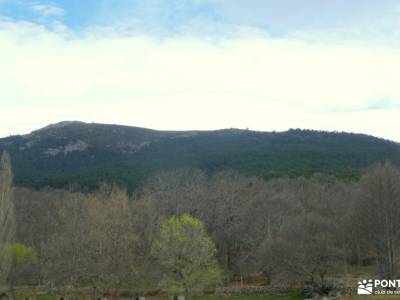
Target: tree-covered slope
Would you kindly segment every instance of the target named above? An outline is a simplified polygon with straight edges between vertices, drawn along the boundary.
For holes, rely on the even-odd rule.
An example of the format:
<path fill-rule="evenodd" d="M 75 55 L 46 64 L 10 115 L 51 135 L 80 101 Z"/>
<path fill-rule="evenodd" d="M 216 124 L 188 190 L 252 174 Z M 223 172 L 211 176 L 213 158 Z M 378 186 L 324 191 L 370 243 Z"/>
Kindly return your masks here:
<path fill-rule="evenodd" d="M 0 150 L 7 150 L 11 155 L 17 184 L 21 185 L 39 187 L 47 186 L 64 187 L 72 184 L 92 188 L 102 181 L 115 182 L 133 189 L 137 187 L 149 176 L 161 171 L 185 167 L 195 167 L 211 172 L 230 169 L 239 171 L 248 175 L 262 176 L 266 178 L 278 176 L 306 176 L 316 173 L 329 173 L 341 178 L 357 178 L 363 168 L 377 161 L 390 160 L 400 165 L 400 145 L 393 142 L 361 134 L 335 133 L 305 130 L 291 130 L 284 132 L 260 132 L 232 129 L 213 131 L 190 131 L 184 132 L 158 131 L 141 128 L 115 125 L 89 124 L 78 122 L 62 122 L 33 132 L 23 136 L 16 136 L 0 139 Z"/>

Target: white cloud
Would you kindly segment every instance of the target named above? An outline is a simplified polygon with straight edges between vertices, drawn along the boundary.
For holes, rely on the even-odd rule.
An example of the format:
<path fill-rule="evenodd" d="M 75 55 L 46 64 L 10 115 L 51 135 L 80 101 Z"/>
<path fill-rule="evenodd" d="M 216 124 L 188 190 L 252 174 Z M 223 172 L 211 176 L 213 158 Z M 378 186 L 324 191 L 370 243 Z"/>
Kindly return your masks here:
<path fill-rule="evenodd" d="M 37 13 L 42 17 L 60 17 L 64 16 L 65 12 L 63 9 L 55 5 L 51 4 L 47 4 L 37 3 L 38 4 L 33 4 L 31 7 L 31 9 Z"/>
<path fill-rule="evenodd" d="M 321 44 L 308 43 L 294 38 L 276 39 L 253 33 L 211 42 L 200 38 L 180 37 L 157 39 L 145 35 L 124 37 L 101 35 L 94 31 L 86 37 L 65 39 L 61 34 L 49 31 L 38 25 L 2 20 L 0 24 L 0 47 L 2 51 L 0 58 L 0 107 L 2 114 L 0 121 L 0 135 L 26 132 L 38 127 L 61 120 L 76 120 L 117 123 L 163 129 L 209 129 L 236 127 L 264 130 L 285 130 L 291 127 L 362 132 L 400 141 L 400 125 L 396 121 L 400 111 L 397 107 L 400 103 L 400 87 L 398 83 L 398 71 L 400 67 L 400 50 L 351 45 Z M 369 109 L 377 103 L 390 103 L 391 108 Z"/>

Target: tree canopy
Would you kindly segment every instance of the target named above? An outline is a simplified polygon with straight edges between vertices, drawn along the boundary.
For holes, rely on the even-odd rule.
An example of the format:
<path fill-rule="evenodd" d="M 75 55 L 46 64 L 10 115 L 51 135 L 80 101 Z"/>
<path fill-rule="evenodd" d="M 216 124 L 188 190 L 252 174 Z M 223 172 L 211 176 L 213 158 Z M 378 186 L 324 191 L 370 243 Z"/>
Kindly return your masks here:
<path fill-rule="evenodd" d="M 157 255 L 160 265 L 162 266 L 164 277 L 163 283 L 172 289 L 176 290 L 183 289 L 187 295 L 193 291 L 199 290 L 207 286 L 217 283 L 221 277 L 221 272 L 216 259 L 216 249 L 214 243 L 205 230 L 203 223 L 189 215 L 185 214 L 179 217 L 171 217 L 163 223 L 159 240 L 155 243 L 154 250 Z"/>

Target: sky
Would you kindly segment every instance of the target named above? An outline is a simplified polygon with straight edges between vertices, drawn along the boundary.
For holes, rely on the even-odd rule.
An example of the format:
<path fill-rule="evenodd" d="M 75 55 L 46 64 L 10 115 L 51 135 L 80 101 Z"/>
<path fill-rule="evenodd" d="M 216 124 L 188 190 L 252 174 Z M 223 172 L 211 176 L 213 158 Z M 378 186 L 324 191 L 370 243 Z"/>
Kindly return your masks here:
<path fill-rule="evenodd" d="M 248 128 L 252 130 L 279 131 L 296 128 L 364 133 L 400 142 L 400 2 L 396 0 L 278 0 L 64 0 L 58 1 L 32 0 L 0 0 L 0 137 L 26 133 L 53 123 L 66 120 L 129 125 L 164 130 L 206 130 L 226 128 Z"/>

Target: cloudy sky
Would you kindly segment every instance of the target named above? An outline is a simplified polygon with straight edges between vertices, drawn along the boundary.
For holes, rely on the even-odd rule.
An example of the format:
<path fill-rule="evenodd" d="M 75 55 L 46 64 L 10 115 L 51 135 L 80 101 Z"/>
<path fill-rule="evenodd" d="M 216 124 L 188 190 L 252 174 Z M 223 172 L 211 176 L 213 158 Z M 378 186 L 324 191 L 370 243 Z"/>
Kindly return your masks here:
<path fill-rule="evenodd" d="M 89 122 L 114 123 L 160 129 L 213 129 L 233 127 L 261 130 L 286 130 L 290 128 L 303 128 L 358 132 L 400 141 L 400 3 L 396 0 L 176 0 L 66 0 L 58 1 L 0 0 L 0 136 L 24 133 L 61 120 L 79 120 Z"/>

